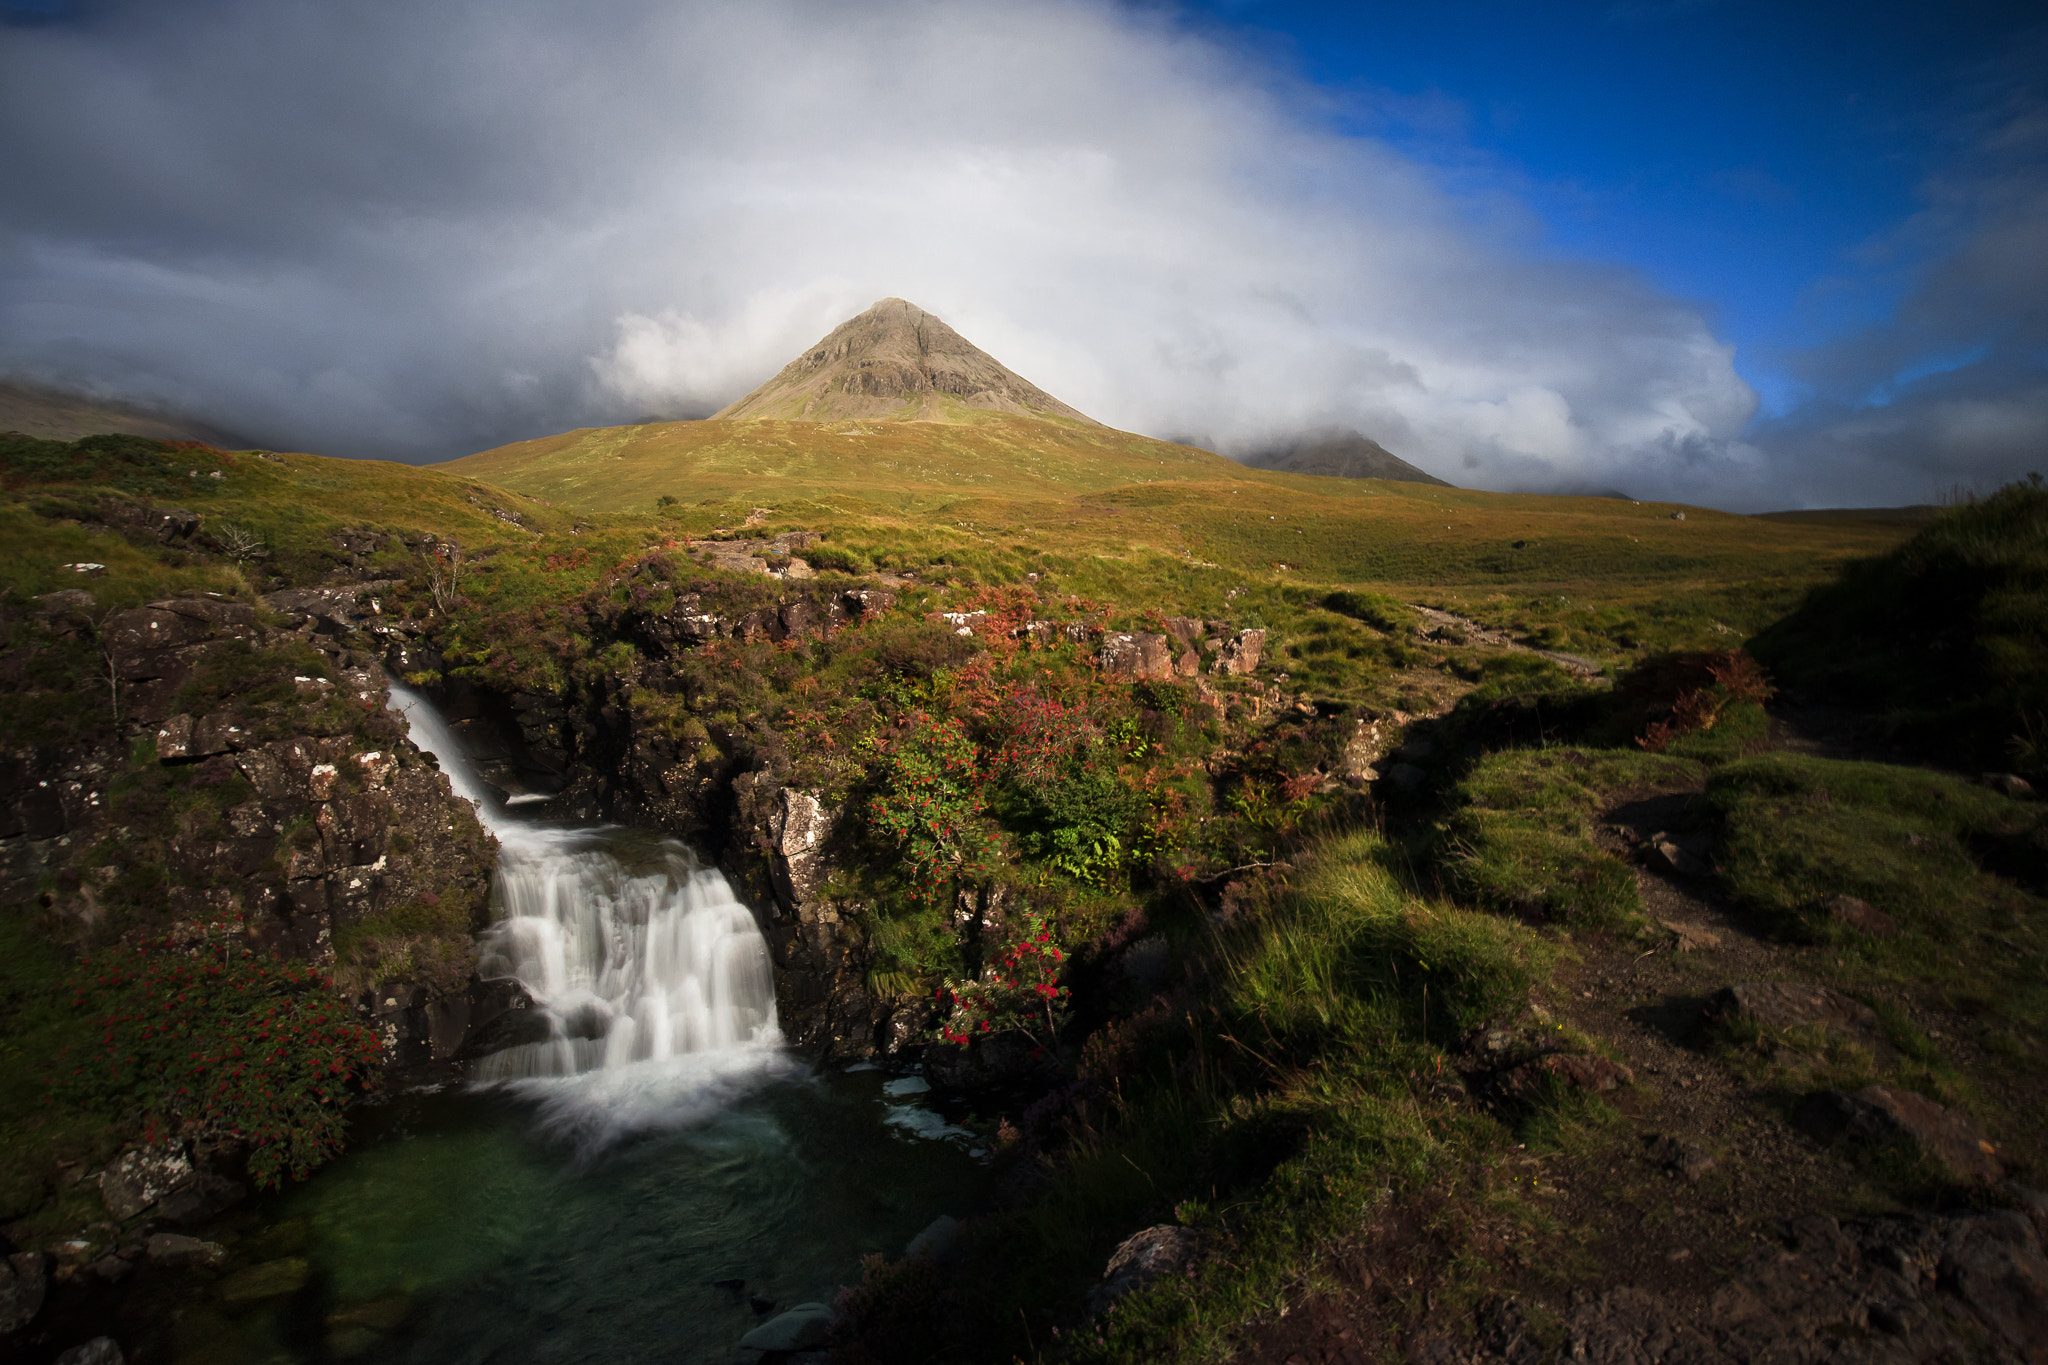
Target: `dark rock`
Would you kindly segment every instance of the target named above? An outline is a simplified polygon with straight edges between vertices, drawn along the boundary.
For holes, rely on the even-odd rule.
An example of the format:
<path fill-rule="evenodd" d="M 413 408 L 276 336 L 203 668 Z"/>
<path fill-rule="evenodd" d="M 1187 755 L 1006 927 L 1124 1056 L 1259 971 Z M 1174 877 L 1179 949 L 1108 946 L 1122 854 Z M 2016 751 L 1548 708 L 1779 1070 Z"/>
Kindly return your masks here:
<path fill-rule="evenodd" d="M 755 1328 L 742 1337 L 740 1344 L 743 1348 L 767 1352 L 788 1352 L 808 1350 L 825 1344 L 834 1318 L 833 1311 L 823 1303 L 808 1303 L 798 1305 Z"/>
<path fill-rule="evenodd" d="M 1833 895 L 1820 902 L 1831 920 L 1873 938 L 1891 938 L 1898 934 L 1899 926 L 1893 918 L 1865 901 L 1845 895 Z"/>
<path fill-rule="evenodd" d="M 138 1215 L 164 1197 L 195 1182 L 198 1174 L 182 1142 L 168 1142 L 124 1152 L 102 1171 L 99 1183 L 103 1201 L 114 1221 L 123 1222 Z"/>
<path fill-rule="evenodd" d="M 1091 1290 L 1088 1301 L 1091 1312 L 1099 1312 L 1114 1300 L 1164 1275 L 1178 1272 L 1190 1266 L 1200 1251 L 1200 1237 L 1193 1229 L 1176 1225 L 1158 1225 L 1136 1232 L 1118 1246 L 1107 1263 L 1100 1283 Z"/>
<path fill-rule="evenodd" d="M 2029 782 L 2015 774 L 2007 773 L 1987 773 L 1982 775 L 1982 780 L 1986 786 L 2015 799 L 2027 799 L 2033 796 L 2033 787 Z"/>
<path fill-rule="evenodd" d="M 110 1284 L 118 1284 L 126 1280 L 133 1272 L 133 1267 L 131 1262 L 117 1255 L 107 1255 L 94 1262 L 91 1267 L 92 1271 L 99 1279 Z"/>
<path fill-rule="evenodd" d="M 101 1336 L 69 1349 L 55 1358 L 51 1365 L 125 1365 L 125 1358 L 117 1342 L 111 1337 Z"/>
<path fill-rule="evenodd" d="M 1508 1070 L 1499 1077 L 1497 1085 L 1502 1094 L 1512 1098 L 1525 1099 L 1537 1094 L 1546 1080 L 1553 1080 L 1572 1088 L 1599 1093 L 1608 1092 L 1633 1083 L 1633 1074 L 1628 1068 L 1596 1055 L 1552 1053 L 1529 1060 Z"/>
<path fill-rule="evenodd" d="M 241 1183 L 202 1169 L 190 1183 L 170 1192 L 156 1202 L 156 1215 L 178 1226 L 192 1226 L 208 1221 L 245 1200 L 249 1192 Z"/>
<path fill-rule="evenodd" d="M 1874 1010 L 1826 987 L 1800 983 L 1776 982 L 1737 983 L 1718 992 L 1709 1006 L 1709 1013 L 1726 1022 L 1750 1022 L 1759 1027 L 1779 1032 L 1808 1027 L 1817 1028 L 1863 1044 L 1883 1055 L 1891 1050 Z"/>
<path fill-rule="evenodd" d="M 1397 790 L 1410 791 L 1417 789 L 1427 780 L 1427 774 L 1419 767 L 1410 763 L 1398 762 L 1389 766 L 1384 772 L 1383 778 Z"/>
<path fill-rule="evenodd" d="M 1681 1176 L 1690 1182 L 1696 1182 L 1704 1175 L 1718 1166 L 1717 1161 L 1699 1145 L 1673 1136 L 1665 1135 L 1657 1138 L 1652 1142 L 1650 1152 L 1652 1157 L 1667 1169 Z"/>
<path fill-rule="evenodd" d="M 907 1244 L 904 1254 L 906 1258 L 923 1257 L 934 1260 L 943 1259 L 957 1241 L 959 1229 L 958 1220 L 949 1215 L 940 1215 Z"/>
<path fill-rule="evenodd" d="M 1995 1146 L 1964 1116 L 1916 1093 L 1872 1084 L 1850 1095 L 1839 1091 L 1820 1092 L 1804 1101 L 1795 1115 L 1795 1123 L 1810 1136 L 1824 1143 L 1864 1143 L 1902 1140 L 1914 1146 L 1959 1179 L 1994 1182 L 2005 1174 Z"/>
<path fill-rule="evenodd" d="M 1652 835 L 1648 843 L 1648 854 L 1652 864 L 1683 876 L 1698 877 L 1712 875 L 1714 868 L 1706 858 L 1706 841 L 1698 836 L 1676 837 L 1661 831 Z"/>
<path fill-rule="evenodd" d="M 262 1301 L 295 1293 L 305 1285 L 310 1275 L 310 1265 L 304 1258 L 288 1257 L 247 1267 L 229 1276 L 220 1286 L 222 1301 L 231 1306 Z"/>
<path fill-rule="evenodd" d="M 24 1252 L 10 1255 L 0 1262 L 0 1336 L 11 1334 L 26 1326 L 39 1312 L 45 1300 L 48 1285 L 43 1256 L 38 1252 Z"/>

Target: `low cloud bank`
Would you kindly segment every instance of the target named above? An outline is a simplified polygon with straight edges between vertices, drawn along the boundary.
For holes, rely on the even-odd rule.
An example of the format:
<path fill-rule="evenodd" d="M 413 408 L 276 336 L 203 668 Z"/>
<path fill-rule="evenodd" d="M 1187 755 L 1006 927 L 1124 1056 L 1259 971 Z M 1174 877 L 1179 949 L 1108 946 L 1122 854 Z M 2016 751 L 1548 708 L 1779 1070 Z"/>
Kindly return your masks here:
<path fill-rule="evenodd" d="M 1295 430 L 1350 425 L 1454 483 L 1493 488 L 1604 487 L 1730 506 L 1862 500 L 1871 468 L 1923 497 L 1926 467 L 1997 467 L 2048 409 L 2040 388 L 2009 383 L 1940 411 L 1928 379 L 1875 411 L 1854 388 L 1855 356 L 1813 356 L 1815 405 L 1747 440 L 1756 400 L 1698 310 L 1619 268 L 1546 259 L 1512 202 L 1453 195 L 1429 169 L 1333 127 L 1317 93 L 1156 15 L 1063 0 L 673 3 L 624 0 L 595 9 L 513 0 L 405 7 L 200 0 L 175 7 L 113 1 L 82 20 L 0 29 L 0 176 L 0 371 L 157 401 L 264 439 L 348 455 L 431 460 L 565 427 L 707 412 L 746 392 L 836 323 L 886 294 L 916 301 L 1032 381 L 1108 424 L 1158 434 L 1195 434 L 1232 453 Z M 1951 257 L 1990 247 L 1982 202 L 1957 211 Z M 1940 459 L 1914 464 L 1913 442 L 1947 431 Z M 1932 316 L 1952 293 L 1935 271 L 1922 286 Z"/>

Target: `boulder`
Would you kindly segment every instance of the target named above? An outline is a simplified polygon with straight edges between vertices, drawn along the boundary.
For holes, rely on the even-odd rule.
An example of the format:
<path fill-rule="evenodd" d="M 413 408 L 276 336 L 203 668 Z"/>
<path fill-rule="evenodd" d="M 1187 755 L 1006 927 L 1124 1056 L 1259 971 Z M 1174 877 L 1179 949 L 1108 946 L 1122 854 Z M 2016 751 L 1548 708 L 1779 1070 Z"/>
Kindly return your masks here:
<path fill-rule="evenodd" d="M 1862 900 L 1845 895 L 1835 895 L 1822 900 L 1821 905 L 1832 921 L 1872 938 L 1894 938 L 1900 931 L 1899 925 L 1891 916 Z"/>
<path fill-rule="evenodd" d="M 743 1348 L 767 1352 L 788 1352 L 812 1349 L 825 1344 L 834 1316 L 832 1310 L 825 1304 L 815 1302 L 798 1305 L 747 1333 L 739 1342 Z"/>
<path fill-rule="evenodd" d="M 1175 676 L 1175 665 L 1167 635 L 1141 632 L 1112 632 L 1104 636 L 1096 661 L 1104 672 L 1116 677 L 1134 680 L 1163 679 Z"/>
<path fill-rule="evenodd" d="M 1996 1148 L 1967 1117 L 1913 1092 L 1872 1084 L 1852 1094 L 1829 1090 L 1807 1098 L 1794 1117 L 1799 1128 L 1823 1143 L 1905 1141 L 1961 1180 L 1988 1182 L 1999 1180 L 2006 1172 Z"/>
<path fill-rule="evenodd" d="M 55 1358 L 52 1365 L 125 1365 L 125 1358 L 117 1342 L 112 1337 L 100 1336 L 67 1350 Z"/>
<path fill-rule="evenodd" d="M 124 1152 L 102 1171 L 100 1178 L 101 1195 L 114 1221 L 125 1221 L 137 1215 L 166 1196 L 194 1182 L 198 1174 L 181 1142 L 168 1142 Z"/>
<path fill-rule="evenodd" d="M 0 1337 L 16 1332 L 27 1325 L 41 1309 L 47 1292 L 47 1278 L 41 1252 L 25 1252 L 0 1258 Z"/>
<path fill-rule="evenodd" d="M 1200 1235 L 1192 1229 L 1176 1225 L 1157 1225 L 1142 1230 L 1125 1239 L 1114 1251 L 1106 1265 L 1101 1281 L 1089 1294 L 1090 1311 L 1099 1312 L 1114 1300 L 1164 1275 L 1190 1267 L 1200 1249 Z"/>
<path fill-rule="evenodd" d="M 1267 632 L 1261 628 L 1242 630 L 1223 644 L 1212 663 L 1212 673 L 1227 675 L 1244 675 L 1253 672 L 1261 661 Z"/>
<path fill-rule="evenodd" d="M 830 872 L 824 852 L 835 819 L 814 794 L 784 788 L 777 792 L 769 810 L 767 823 L 772 857 L 772 872 L 779 896 L 789 910 L 811 900 Z"/>
<path fill-rule="evenodd" d="M 1734 984 L 1717 993 L 1709 1007 L 1709 1013 L 1726 1022 L 1749 1021 L 1764 1029 L 1781 1032 L 1803 1027 L 1817 1028 L 1863 1044 L 1882 1054 L 1891 1050 L 1875 1011 L 1826 987 L 1786 982 Z"/>
<path fill-rule="evenodd" d="M 2033 786 L 2019 775 L 2008 773 L 1986 773 L 1981 776 L 1984 784 L 2009 797 L 2016 799 L 2029 799 L 2033 794 Z"/>

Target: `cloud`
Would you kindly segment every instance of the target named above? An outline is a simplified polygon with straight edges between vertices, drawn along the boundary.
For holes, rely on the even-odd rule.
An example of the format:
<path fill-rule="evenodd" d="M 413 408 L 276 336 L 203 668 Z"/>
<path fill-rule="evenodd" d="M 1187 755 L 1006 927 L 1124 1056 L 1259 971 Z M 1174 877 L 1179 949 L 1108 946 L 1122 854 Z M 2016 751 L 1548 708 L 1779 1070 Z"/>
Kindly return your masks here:
<path fill-rule="evenodd" d="M 2007 85 L 1985 105 L 1958 156 L 1923 188 L 1923 209 L 1859 253 L 1881 270 L 1899 261 L 1900 300 L 1880 321 L 1797 355 L 1792 370 L 1812 396 L 1799 410 L 1758 430 L 1755 439 L 1782 474 L 1783 487 L 1812 502 L 1854 487 L 1859 502 L 1927 502 L 1958 485 L 1983 491 L 2034 470 L 2048 472 L 2048 103 L 2027 85 Z"/>
<path fill-rule="evenodd" d="M 81 21 L 0 30 L 0 370 L 158 401 L 272 442 L 344 454 L 432 460 L 567 426 L 706 412 L 747 391 L 842 318 L 891 293 L 919 302 L 1031 380 L 1105 422 L 1156 434 L 1195 434 L 1231 451 L 1298 428 L 1355 424 L 1423 467 L 1480 487 L 1623 486 L 1726 504 L 1772 500 L 1783 473 L 1742 437 L 1757 401 L 1699 312 L 1621 268 L 1546 258 L 1522 215 L 1331 121 L 1329 101 L 1272 66 L 1146 12 L 1075 0 L 567 4 L 472 0 L 423 6 L 199 0 L 176 6 L 106 1 Z"/>

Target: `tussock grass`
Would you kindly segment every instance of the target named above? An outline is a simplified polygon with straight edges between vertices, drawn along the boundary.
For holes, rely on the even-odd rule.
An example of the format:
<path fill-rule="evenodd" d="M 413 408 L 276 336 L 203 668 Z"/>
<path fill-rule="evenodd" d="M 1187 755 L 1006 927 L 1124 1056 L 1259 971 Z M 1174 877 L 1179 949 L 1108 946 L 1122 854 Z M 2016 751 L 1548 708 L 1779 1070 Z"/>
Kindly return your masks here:
<path fill-rule="evenodd" d="M 1484 758 L 1451 792 L 1452 809 L 1445 823 L 1440 860 L 1459 896 L 1505 914 L 1583 929 L 1631 930 L 1641 924 L 1641 902 L 1632 867 L 1597 847 L 1593 819 L 1621 790 L 1677 790 L 1698 783 L 1703 773 L 1698 764 L 1679 757 L 1637 751 L 1563 748 L 1509 750 Z"/>

